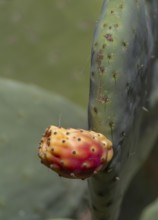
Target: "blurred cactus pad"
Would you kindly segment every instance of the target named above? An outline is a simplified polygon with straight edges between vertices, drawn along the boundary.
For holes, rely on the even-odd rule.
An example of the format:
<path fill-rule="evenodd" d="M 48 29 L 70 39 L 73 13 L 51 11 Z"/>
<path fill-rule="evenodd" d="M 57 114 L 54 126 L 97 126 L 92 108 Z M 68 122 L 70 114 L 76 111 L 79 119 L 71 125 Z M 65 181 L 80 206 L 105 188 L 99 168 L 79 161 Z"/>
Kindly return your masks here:
<path fill-rule="evenodd" d="M 69 101 L 57 95 L 54 95 L 36 87 L 27 85 L 9 80 L 0 80 L 0 98 L 1 102 L 0 115 L 1 126 L 0 127 L 0 165 L 1 169 L 0 188 L 0 219 L 13 220 L 45 220 L 48 218 L 67 217 L 71 216 L 74 211 L 76 214 L 76 206 L 78 211 L 78 204 L 82 198 L 85 186 L 78 181 L 67 181 L 62 179 L 51 171 L 47 170 L 44 166 L 40 165 L 37 155 L 37 151 L 38 143 L 45 128 L 52 123 L 57 125 L 59 122 L 59 113 L 63 116 L 61 123 L 62 126 L 71 127 L 85 127 L 86 117 L 85 111 L 80 108 Z"/>
<path fill-rule="evenodd" d="M 0 76 L 7 78 L 15 79 L 24 82 L 37 84 L 46 89 L 56 92 L 69 98 L 77 103 L 87 106 L 88 99 L 89 69 L 92 34 L 100 9 L 101 1 L 84 0 L 77 3 L 73 0 L 49 0 L 45 1 L 41 0 L 27 0 L 5 1 L 1 0 L 0 3 L 0 25 L 1 29 L 0 42 L 0 50 L 4 52 L 0 54 Z"/>

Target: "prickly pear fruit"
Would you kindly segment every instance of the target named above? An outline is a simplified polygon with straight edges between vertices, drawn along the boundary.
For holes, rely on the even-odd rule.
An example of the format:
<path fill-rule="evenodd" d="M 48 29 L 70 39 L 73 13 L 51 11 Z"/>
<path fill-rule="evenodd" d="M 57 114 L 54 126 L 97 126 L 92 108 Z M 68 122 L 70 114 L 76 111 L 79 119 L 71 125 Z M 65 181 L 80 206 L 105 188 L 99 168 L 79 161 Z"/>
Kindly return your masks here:
<path fill-rule="evenodd" d="M 46 130 L 41 140 L 39 148 L 39 157 L 41 158 L 41 162 L 48 167 L 55 171 L 61 176 L 69 178 L 84 179 L 89 177 L 101 170 L 105 168 L 108 162 L 112 159 L 113 153 L 112 145 L 111 141 L 107 139 L 103 134 L 97 133 L 93 131 L 89 131 L 81 129 L 75 129 L 71 128 L 67 129 L 61 128 L 54 126 L 49 126 Z"/>

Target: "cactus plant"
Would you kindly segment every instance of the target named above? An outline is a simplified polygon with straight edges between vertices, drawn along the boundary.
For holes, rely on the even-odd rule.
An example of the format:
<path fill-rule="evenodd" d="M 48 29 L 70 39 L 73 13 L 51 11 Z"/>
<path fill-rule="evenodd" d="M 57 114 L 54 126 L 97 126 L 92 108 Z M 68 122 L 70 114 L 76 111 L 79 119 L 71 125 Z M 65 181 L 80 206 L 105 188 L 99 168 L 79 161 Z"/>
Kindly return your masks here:
<path fill-rule="evenodd" d="M 156 114 L 157 100 L 152 103 L 153 90 L 154 88 L 153 80 L 158 74 L 154 72 L 154 68 L 157 57 L 157 53 L 155 44 L 157 40 L 157 36 L 158 32 L 156 26 L 158 19 L 158 14 L 154 10 L 154 19 L 149 15 L 157 4 L 156 0 L 150 2 L 141 0 L 137 1 L 104 1 L 100 19 L 97 25 L 92 48 L 91 77 L 90 97 L 89 106 L 89 128 L 102 133 L 112 140 L 114 148 L 115 156 L 109 168 L 95 177 L 89 179 L 89 185 L 93 218 L 99 220 L 114 220 L 118 218 L 119 211 L 123 196 L 130 180 L 139 167 L 141 166 L 150 150 L 157 136 L 157 131 L 158 123 Z M 151 134 L 151 126 L 155 128 Z"/>
<path fill-rule="evenodd" d="M 158 123 L 156 111 L 158 103 L 158 97 L 155 82 L 157 83 L 157 59 L 158 55 L 157 42 L 158 30 L 156 26 L 158 19 L 158 12 L 154 10 L 158 4 L 156 0 L 149 1 L 141 0 L 110 0 L 112 1 L 104 0 L 100 18 L 97 24 L 92 48 L 90 92 L 89 101 L 89 129 L 103 134 L 111 141 L 114 148 L 114 156 L 111 162 L 106 168 L 101 170 L 88 179 L 88 183 L 90 195 L 90 200 L 92 212 L 92 219 L 97 220 L 114 220 L 118 219 L 121 203 L 126 190 L 131 179 L 135 173 L 143 163 L 151 149 L 158 135 Z M 50 167 L 50 162 L 46 161 L 47 157 L 52 160 L 52 155 L 48 154 L 49 146 L 44 146 L 47 148 L 44 155 L 40 152 L 42 159 L 44 156 L 44 163 Z M 69 160 L 73 159 L 73 155 L 69 155 Z M 81 172 L 78 177 L 83 177 Z"/>
<path fill-rule="evenodd" d="M 153 145 L 152 150 L 149 155 L 143 166 L 141 166 L 139 170 L 132 180 L 123 200 L 123 203 L 121 208 L 121 212 L 119 218 L 119 220 L 125 219 L 134 220 L 138 220 L 140 216 L 141 211 L 150 203 L 155 199 L 158 197 L 157 167 L 158 159 L 158 139 L 154 141 Z M 148 132 L 142 134 L 141 138 L 142 138 L 144 146 L 147 144 L 151 143 L 153 136 L 154 133 L 158 131 L 157 123 L 158 95 L 158 86 L 157 88 L 158 82 L 158 64 L 157 60 L 154 66 L 154 72 L 150 75 L 153 75 L 152 84 L 152 89 L 150 97 L 150 112 L 148 112 L 145 122 L 143 125 L 142 131 L 143 133 L 145 129 L 148 129 Z M 129 212 L 127 211 L 130 206 L 130 212 L 134 214 L 129 216 Z"/>

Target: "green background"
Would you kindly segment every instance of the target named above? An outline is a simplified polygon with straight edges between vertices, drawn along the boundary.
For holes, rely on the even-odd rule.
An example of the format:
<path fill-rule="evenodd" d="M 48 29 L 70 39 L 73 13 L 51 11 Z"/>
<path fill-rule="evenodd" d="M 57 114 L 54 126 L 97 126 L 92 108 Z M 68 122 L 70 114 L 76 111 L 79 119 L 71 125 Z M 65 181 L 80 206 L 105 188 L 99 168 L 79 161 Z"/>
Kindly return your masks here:
<path fill-rule="evenodd" d="M 0 25 L 1 29 L 0 40 L 0 76 L 7 78 L 14 79 L 27 83 L 35 84 L 64 96 L 85 107 L 87 107 L 89 88 L 89 77 L 90 57 L 92 40 L 95 27 L 100 11 L 102 1 L 94 0 L 75 1 L 73 0 L 12 0 L 13 1 L 5 0 L 6 1 L 0 0 Z"/>

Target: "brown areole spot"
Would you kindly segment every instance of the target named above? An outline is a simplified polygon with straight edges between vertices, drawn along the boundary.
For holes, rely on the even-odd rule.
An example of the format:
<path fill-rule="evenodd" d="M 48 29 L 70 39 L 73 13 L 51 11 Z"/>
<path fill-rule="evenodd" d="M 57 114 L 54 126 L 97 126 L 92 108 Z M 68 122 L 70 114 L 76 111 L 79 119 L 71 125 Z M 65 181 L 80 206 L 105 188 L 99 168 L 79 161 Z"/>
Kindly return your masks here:
<path fill-rule="evenodd" d="M 52 133 L 51 129 L 50 131 L 49 129 L 50 128 L 48 128 L 45 133 L 44 136 L 45 137 L 50 137 Z"/>
<path fill-rule="evenodd" d="M 109 33 L 103 36 L 109 41 L 112 42 L 113 40 L 112 34 L 109 34 Z"/>
<path fill-rule="evenodd" d="M 104 58 L 103 53 L 102 49 L 101 51 L 100 49 L 96 55 L 96 61 L 99 67 L 100 66 L 101 66 L 102 59 Z"/>

